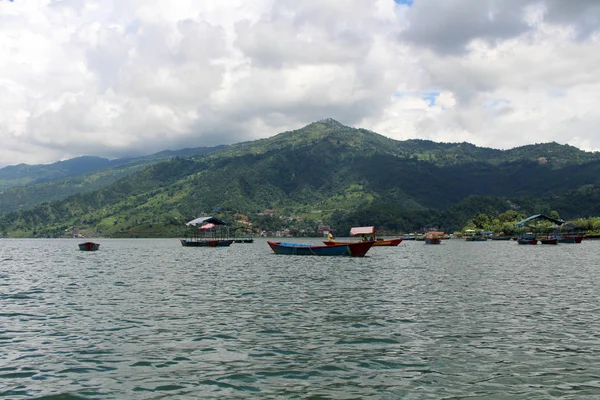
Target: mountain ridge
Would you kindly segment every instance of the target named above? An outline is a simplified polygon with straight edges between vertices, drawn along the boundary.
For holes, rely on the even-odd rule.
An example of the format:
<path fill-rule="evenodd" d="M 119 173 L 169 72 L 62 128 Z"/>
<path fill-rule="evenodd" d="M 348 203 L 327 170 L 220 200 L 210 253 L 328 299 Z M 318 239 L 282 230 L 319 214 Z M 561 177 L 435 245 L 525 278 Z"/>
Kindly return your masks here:
<path fill-rule="evenodd" d="M 468 144 L 447 144 L 416 140 L 397 141 L 367 130 L 348 127 L 331 121 L 318 121 L 301 129 L 281 133 L 270 138 L 225 146 L 217 151 L 186 158 L 174 157 L 152 165 L 99 189 L 0 217 L 0 229 L 16 232 L 42 232 L 56 234 L 69 226 L 93 228 L 106 235 L 120 235 L 135 231 L 147 231 L 149 226 L 173 235 L 185 220 L 217 210 L 230 219 L 241 213 L 252 218 L 264 209 L 277 209 L 281 214 L 317 223 L 349 223 L 351 215 L 360 216 L 363 222 L 411 227 L 419 224 L 442 222 L 450 229 L 458 226 L 480 208 L 510 208 L 508 203 L 533 211 L 549 211 L 555 207 L 567 217 L 576 216 L 578 212 L 597 213 L 599 208 L 594 204 L 600 171 L 600 155 L 571 149 L 562 155 L 559 144 L 549 144 L 550 153 L 537 145 L 509 153 L 505 150 L 481 148 Z M 579 199 L 569 204 L 565 196 Z M 364 214 L 369 209 L 372 217 Z M 372 221 L 376 214 L 380 220 Z"/>

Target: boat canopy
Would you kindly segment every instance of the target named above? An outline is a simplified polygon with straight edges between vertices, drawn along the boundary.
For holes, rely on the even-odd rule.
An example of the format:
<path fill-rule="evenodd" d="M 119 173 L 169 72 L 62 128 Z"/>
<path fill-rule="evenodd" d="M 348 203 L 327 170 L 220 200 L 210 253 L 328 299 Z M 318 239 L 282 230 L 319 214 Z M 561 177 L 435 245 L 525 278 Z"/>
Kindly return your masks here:
<path fill-rule="evenodd" d="M 374 234 L 375 232 L 375 227 L 373 226 L 369 226 L 367 227 L 352 227 L 350 231 L 350 235 L 352 236 L 357 235 L 363 235 Z"/>
<path fill-rule="evenodd" d="M 228 224 L 223 221 L 213 217 L 200 217 L 186 223 L 187 226 L 192 226 L 201 225 L 207 223 L 211 223 L 215 225 L 226 225 Z"/>
<path fill-rule="evenodd" d="M 517 222 L 516 226 L 517 224 L 520 228 L 525 226 L 527 222 L 538 219 L 544 219 L 552 222 L 559 226 L 565 223 L 564 222 L 564 221 L 547 216 L 543 214 L 536 214 L 518 222 Z"/>

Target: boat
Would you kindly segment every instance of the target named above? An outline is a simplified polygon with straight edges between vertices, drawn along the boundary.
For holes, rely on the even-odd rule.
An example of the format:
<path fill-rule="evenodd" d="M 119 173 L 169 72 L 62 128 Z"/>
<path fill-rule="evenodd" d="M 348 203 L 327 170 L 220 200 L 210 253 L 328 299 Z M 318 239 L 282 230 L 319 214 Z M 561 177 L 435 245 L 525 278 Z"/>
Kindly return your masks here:
<path fill-rule="evenodd" d="M 521 235 L 517 240 L 518 244 L 531 245 L 536 245 L 538 241 L 538 240 L 535 235 Z"/>
<path fill-rule="evenodd" d="M 475 235 L 467 237 L 466 237 L 465 241 L 470 241 L 474 242 L 479 241 L 487 241 L 487 237 L 483 236 Z"/>
<path fill-rule="evenodd" d="M 509 241 L 511 240 L 511 236 L 490 236 L 490 239 L 494 241 Z"/>
<path fill-rule="evenodd" d="M 403 241 L 403 237 L 391 239 L 387 239 L 375 238 L 375 226 L 369 226 L 367 227 L 352 227 L 350 231 L 350 236 L 361 236 L 361 242 L 372 241 L 374 246 L 397 246 Z M 323 242 L 325 245 L 330 246 L 341 244 L 353 244 L 358 242 L 352 241 L 339 241 L 333 240 L 332 235 L 328 240 Z"/>
<path fill-rule="evenodd" d="M 78 244 L 79 248 L 79 250 L 84 251 L 95 251 L 99 249 L 100 244 L 87 241 L 89 242 L 86 242 Z"/>
<path fill-rule="evenodd" d="M 558 244 L 558 238 L 555 236 L 547 236 L 549 237 L 544 237 L 539 239 L 540 243 L 543 244 L 554 244 L 554 245 Z"/>
<path fill-rule="evenodd" d="M 374 241 L 357 242 L 346 244 L 317 245 L 307 244 L 303 244 L 284 242 L 267 241 L 272 250 L 277 254 L 292 255 L 304 255 L 327 256 L 342 256 L 363 257 L 373 245 Z"/>
<path fill-rule="evenodd" d="M 558 236 L 558 243 L 581 243 L 583 239 L 583 235 L 560 235 L 562 236 Z"/>
<path fill-rule="evenodd" d="M 466 241 L 470 241 L 474 242 L 479 241 L 487 241 L 488 237 L 493 232 L 476 232 L 476 231 L 472 229 L 468 229 L 464 232 L 468 234 L 465 238 Z"/>
<path fill-rule="evenodd" d="M 229 247 L 235 240 L 229 237 L 229 231 L 227 223 L 219 219 L 212 217 L 200 217 L 186 223 L 188 229 L 186 233 L 186 238 L 179 240 L 183 247 Z"/>
<path fill-rule="evenodd" d="M 254 242 L 253 238 L 248 238 L 244 239 L 238 238 L 233 240 L 235 241 L 233 242 L 238 243 L 252 243 Z"/>
<path fill-rule="evenodd" d="M 189 247 L 225 247 L 229 246 L 233 243 L 233 239 L 223 240 L 209 240 L 203 241 L 187 239 L 180 239 L 182 246 Z"/>
<path fill-rule="evenodd" d="M 444 232 L 439 232 L 431 231 L 426 233 L 424 238 L 425 242 L 425 244 L 440 244 L 442 239 L 444 236 Z"/>
<path fill-rule="evenodd" d="M 236 228 L 232 229 L 234 243 L 252 243 L 254 242 L 253 233 L 251 229 L 249 227 L 245 226 L 241 226 Z"/>
<path fill-rule="evenodd" d="M 389 239 L 385 239 L 377 238 L 374 243 L 373 246 L 398 246 L 403 240 L 402 236 L 399 238 Z"/>

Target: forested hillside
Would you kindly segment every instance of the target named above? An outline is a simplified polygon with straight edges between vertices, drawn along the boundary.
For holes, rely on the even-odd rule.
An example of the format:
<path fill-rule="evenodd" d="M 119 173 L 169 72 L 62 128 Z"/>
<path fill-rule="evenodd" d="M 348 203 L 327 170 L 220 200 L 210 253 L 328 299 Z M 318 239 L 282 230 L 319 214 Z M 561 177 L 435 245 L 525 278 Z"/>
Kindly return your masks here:
<path fill-rule="evenodd" d="M 427 226 L 434 226 L 447 231 L 457 230 L 478 213 L 498 214 L 510 210 L 526 213 L 557 211 L 564 219 L 600 215 L 600 155 L 553 143 L 528 146 L 505 151 L 477 147 L 466 143 L 437 143 L 419 140 L 396 141 L 367 130 L 346 127 L 333 120 L 322 120 L 297 131 L 285 132 L 271 138 L 236 144 L 205 155 L 173 158 L 153 165 L 102 188 L 0 217 L 0 231 L 15 235 L 59 235 L 73 227 L 108 236 L 126 236 L 140 234 L 179 235 L 184 222 L 198 216 L 215 214 L 230 221 L 247 220 L 264 229 L 316 230 L 317 224 L 329 224 L 339 231 L 358 225 L 374 224 L 389 231 L 411 231 Z M 266 209 L 273 210 L 275 216 L 259 215 Z"/>
<path fill-rule="evenodd" d="M 174 157 L 188 157 L 210 153 L 221 149 L 226 146 L 191 148 L 174 151 L 169 150 L 150 155 L 133 158 L 113 160 L 96 157 L 80 157 L 47 165 L 31 165 L 21 164 L 0 169 L 0 214 L 29 209 L 43 203 L 63 199 L 75 194 L 95 191 L 125 177 L 140 171 L 157 162 Z"/>

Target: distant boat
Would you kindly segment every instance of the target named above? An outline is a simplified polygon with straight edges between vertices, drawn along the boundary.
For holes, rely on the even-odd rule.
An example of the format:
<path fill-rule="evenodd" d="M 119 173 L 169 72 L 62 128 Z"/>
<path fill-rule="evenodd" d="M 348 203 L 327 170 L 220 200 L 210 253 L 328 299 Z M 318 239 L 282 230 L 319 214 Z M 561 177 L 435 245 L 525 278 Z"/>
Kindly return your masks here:
<path fill-rule="evenodd" d="M 487 241 L 487 237 L 483 236 L 473 235 L 475 236 L 470 236 L 465 239 L 467 241 L 474 241 L 472 242 L 479 241 Z"/>
<path fill-rule="evenodd" d="M 425 244 L 440 244 L 442 239 L 444 236 L 444 232 L 438 232 L 430 231 L 425 234 Z"/>
<path fill-rule="evenodd" d="M 180 239 L 180 243 L 185 247 L 229 247 L 234 241 L 234 239 L 229 238 L 229 231 L 227 223 L 216 218 L 212 217 L 200 217 L 186 223 L 188 230 L 185 239 Z"/>
<path fill-rule="evenodd" d="M 554 237 L 546 237 L 548 238 L 543 238 L 539 239 L 541 244 L 558 244 L 558 238 Z"/>
<path fill-rule="evenodd" d="M 100 244 L 92 242 L 85 242 L 79 244 L 79 250 L 84 251 L 95 251 L 99 249 Z"/>
<path fill-rule="evenodd" d="M 282 242 L 267 241 L 272 250 L 277 254 L 292 255 L 305 255 L 328 256 L 345 256 L 360 257 L 364 256 L 373 245 L 373 241 L 358 242 L 349 244 L 319 245 L 305 244 Z"/>
<path fill-rule="evenodd" d="M 489 236 L 494 232 L 477 232 L 474 230 L 470 229 L 465 231 L 465 232 L 469 234 L 465 239 L 467 241 L 474 241 L 472 242 L 481 241 L 486 241 L 488 240 L 488 236 Z"/>
<path fill-rule="evenodd" d="M 254 242 L 253 238 L 247 238 L 243 239 L 239 238 L 237 238 L 233 240 L 235 241 L 233 242 L 238 243 L 252 243 Z"/>
<path fill-rule="evenodd" d="M 532 245 L 536 245 L 538 241 L 538 239 L 534 236 L 536 235 L 522 235 L 524 236 L 520 236 L 517 240 L 518 244 Z"/>
<path fill-rule="evenodd" d="M 225 247 L 229 246 L 233 243 L 233 239 L 223 240 L 205 240 L 199 241 L 201 240 L 180 239 L 182 246 L 189 247 Z"/>
<path fill-rule="evenodd" d="M 491 236 L 490 239 L 494 241 L 509 241 L 511 240 L 511 236 Z"/>
<path fill-rule="evenodd" d="M 583 239 L 583 235 L 561 235 L 563 236 L 558 236 L 558 243 L 581 243 Z"/>
<path fill-rule="evenodd" d="M 403 240 L 403 238 L 396 238 L 394 239 L 377 239 L 373 242 L 373 246 L 398 246 Z M 329 241 L 324 241 L 322 242 L 328 246 L 332 246 L 340 244 L 352 244 L 357 243 L 359 242 L 343 241 L 335 241 L 327 240 Z"/>
<path fill-rule="evenodd" d="M 350 233 L 351 236 L 361 236 L 363 242 L 368 241 L 372 241 L 374 242 L 373 246 L 397 246 L 403 241 L 403 237 L 391 239 L 375 239 L 375 226 L 368 226 L 366 227 L 352 227 Z M 331 246 L 339 244 L 351 244 L 358 243 L 351 241 L 338 241 L 329 239 L 331 240 L 323 241 L 327 246 Z"/>

